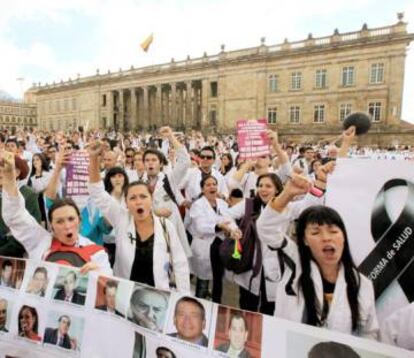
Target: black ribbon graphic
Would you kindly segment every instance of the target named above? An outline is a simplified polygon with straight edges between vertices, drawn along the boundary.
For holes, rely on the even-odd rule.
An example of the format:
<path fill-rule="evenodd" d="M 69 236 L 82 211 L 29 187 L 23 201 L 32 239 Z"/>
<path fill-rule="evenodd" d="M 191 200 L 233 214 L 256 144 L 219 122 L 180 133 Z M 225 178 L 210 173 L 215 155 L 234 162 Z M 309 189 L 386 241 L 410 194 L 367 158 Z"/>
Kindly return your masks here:
<path fill-rule="evenodd" d="M 397 278 L 402 289 L 410 302 L 414 301 L 414 184 L 408 181 L 401 179 L 391 179 L 385 183 L 379 192 L 376 198 L 371 219 L 371 229 L 372 235 L 376 243 L 375 247 L 360 265 L 358 270 L 372 280 L 375 292 L 375 296 L 377 299 L 393 281 Z M 396 221 L 392 222 L 387 212 L 385 204 L 385 194 L 388 189 L 403 186 L 407 187 L 407 197 L 402 211 Z"/>

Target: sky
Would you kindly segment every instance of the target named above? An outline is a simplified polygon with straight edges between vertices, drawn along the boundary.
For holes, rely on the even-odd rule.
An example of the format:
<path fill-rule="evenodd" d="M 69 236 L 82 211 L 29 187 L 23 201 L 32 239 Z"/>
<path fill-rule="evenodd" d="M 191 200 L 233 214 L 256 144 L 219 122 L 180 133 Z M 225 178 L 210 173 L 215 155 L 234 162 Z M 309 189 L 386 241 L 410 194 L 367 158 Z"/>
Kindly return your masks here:
<path fill-rule="evenodd" d="M 128 0 L 0 0 L 0 88 L 18 99 L 35 82 L 47 83 L 95 74 L 98 67 L 102 73 L 124 69 L 168 62 L 174 57 L 176 61 L 183 60 L 189 55 L 193 58 L 201 57 L 205 51 L 210 55 L 219 53 L 221 44 L 225 44 L 227 50 L 259 46 L 261 37 L 265 37 L 267 45 L 282 43 L 285 37 L 292 41 L 305 39 L 310 32 L 314 37 L 329 36 L 336 27 L 341 32 L 358 31 L 365 22 L 369 28 L 391 25 L 397 22 L 397 12 L 404 12 L 404 21 L 408 22 L 408 31 L 414 34 L 414 0 L 395 0 L 391 1 L 365 0 L 352 1 L 346 0 L 257 0 L 253 1 L 237 0 L 154 0 L 150 1 Z M 402 118 L 414 123 L 414 42 L 407 51 Z M 154 41 L 148 53 L 142 51 L 139 45 L 150 33 L 154 33 Z"/>

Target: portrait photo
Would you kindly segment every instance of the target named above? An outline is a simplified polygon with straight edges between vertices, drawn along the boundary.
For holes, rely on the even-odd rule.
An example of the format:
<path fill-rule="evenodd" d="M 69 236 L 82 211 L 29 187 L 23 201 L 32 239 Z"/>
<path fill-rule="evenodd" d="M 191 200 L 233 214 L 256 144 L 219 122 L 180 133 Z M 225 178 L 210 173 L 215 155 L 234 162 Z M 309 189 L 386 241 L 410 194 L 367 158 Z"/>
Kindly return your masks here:
<path fill-rule="evenodd" d="M 88 281 L 88 275 L 80 275 L 79 271 L 73 268 L 61 267 L 59 271 L 54 287 L 52 298 L 56 300 L 79 305 L 84 305 L 86 297 Z"/>
<path fill-rule="evenodd" d="M 150 287 L 137 284 L 135 284 L 132 293 L 130 297 L 128 313 L 128 320 L 142 327 L 158 332 L 163 332 L 167 316 L 170 293 L 163 291 L 154 289 Z"/>
<path fill-rule="evenodd" d="M 293 358 L 299 357 L 310 358 L 328 358 L 332 357 L 339 358 L 390 358 L 390 356 L 382 354 L 381 353 L 355 347 L 350 344 L 346 344 L 327 339 L 322 340 L 320 337 L 292 331 L 287 331 L 287 351 L 286 358 Z M 368 345 L 371 341 L 367 341 Z"/>
<path fill-rule="evenodd" d="M 1 257 L 0 260 L 0 287 L 16 289 L 20 289 L 23 279 L 26 265 L 26 261 L 23 260 Z"/>
<path fill-rule="evenodd" d="M 23 305 L 19 310 L 17 319 L 18 321 L 18 336 L 35 342 L 41 342 L 41 336 L 39 330 L 40 323 L 40 319 L 39 314 L 37 308 L 33 307 L 29 305 Z"/>
<path fill-rule="evenodd" d="M 125 317 L 126 303 L 125 297 L 129 296 L 130 288 L 129 282 L 117 280 L 113 278 L 109 278 L 104 276 L 100 276 L 97 281 L 97 288 L 95 304 L 95 308 L 100 311 L 107 312 L 115 315 L 119 317 Z"/>
<path fill-rule="evenodd" d="M 215 335 L 214 350 L 224 353 L 229 357 L 236 358 L 261 358 L 262 327 L 262 322 L 263 318 L 261 314 L 245 311 L 223 306 L 219 306 L 217 315 Z"/>
<path fill-rule="evenodd" d="M 177 296 L 175 301 L 172 305 L 172 311 L 170 315 L 170 319 L 168 325 L 168 335 L 193 344 L 204 347 L 207 347 L 209 342 L 209 334 L 212 305 L 210 302 L 200 300 L 194 297 L 188 296 Z"/>
<path fill-rule="evenodd" d="M 31 275 L 26 287 L 26 293 L 27 293 L 41 297 L 45 297 L 47 288 L 50 281 L 50 277 L 47 266 L 37 266 Z"/>
<path fill-rule="evenodd" d="M 85 321 L 84 323 L 84 318 L 79 317 L 63 312 L 51 311 L 48 315 L 46 326 L 43 339 L 43 343 L 55 346 L 64 349 L 80 352 L 81 350 Z"/>
<path fill-rule="evenodd" d="M 11 314 L 13 306 L 13 302 L 12 301 L 2 297 L 0 297 L 0 333 L 8 333 L 9 331 L 9 327 Z"/>
<path fill-rule="evenodd" d="M 146 341 L 144 336 L 137 332 L 135 332 L 134 346 L 132 358 L 145 358 L 147 357 L 146 352 Z"/>

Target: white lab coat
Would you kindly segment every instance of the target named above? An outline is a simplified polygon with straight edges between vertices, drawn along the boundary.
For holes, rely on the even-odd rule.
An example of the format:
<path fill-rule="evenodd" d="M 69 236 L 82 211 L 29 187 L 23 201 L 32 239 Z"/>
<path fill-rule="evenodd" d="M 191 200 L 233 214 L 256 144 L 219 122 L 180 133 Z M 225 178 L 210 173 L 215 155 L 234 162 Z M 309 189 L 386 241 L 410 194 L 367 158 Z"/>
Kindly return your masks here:
<path fill-rule="evenodd" d="M 233 222 L 228 214 L 228 205 L 223 199 L 216 199 L 217 205 L 217 213 L 212 207 L 206 198 L 203 196 L 192 204 L 188 214 L 189 220 L 187 228 L 193 237 L 191 247 L 193 255 L 192 260 L 192 269 L 194 274 L 199 278 L 204 280 L 208 280 L 212 279 L 212 271 L 210 259 L 210 247 L 215 238 L 218 237 L 225 239 L 223 233 L 215 231 L 216 225 L 224 222 L 229 221 L 234 228 L 236 228 L 235 223 Z"/>
<path fill-rule="evenodd" d="M 40 193 L 44 191 L 47 187 L 51 178 L 53 172 L 49 171 L 43 171 L 41 177 L 37 178 L 34 174 L 31 178 L 31 186 L 36 193 Z"/>
<path fill-rule="evenodd" d="M 130 278 L 135 255 L 136 245 L 136 230 L 133 217 L 129 212 L 127 208 L 121 205 L 104 190 L 103 182 L 89 183 L 89 190 L 91 197 L 95 204 L 102 212 L 104 216 L 114 228 L 115 232 L 116 250 L 116 254 L 114 266 L 114 274 L 119 277 L 126 279 Z M 154 225 L 154 241 L 153 264 L 153 271 L 155 287 L 159 289 L 169 290 L 169 285 L 168 267 L 169 259 L 169 255 L 167 249 L 166 241 L 160 219 L 153 215 Z M 173 268 L 175 274 L 177 289 L 183 292 L 190 292 L 189 267 L 187 259 L 173 224 L 167 219 L 166 223 L 170 241 L 170 245 Z"/>
<path fill-rule="evenodd" d="M 267 206 L 262 212 L 257 222 L 257 229 L 262 245 L 268 245 L 273 248 L 280 248 L 285 244 L 282 250 L 293 260 L 296 268 L 296 273 L 293 280 L 292 287 L 296 295 L 288 295 L 285 290 L 292 273 L 291 269 L 286 265 L 282 276 L 279 265 L 274 265 L 271 275 L 279 278 L 276 287 L 276 305 L 275 316 L 302 323 L 305 307 L 304 297 L 299 285 L 299 278 L 301 274 L 301 268 L 299 254 L 296 243 L 285 235 L 287 222 L 290 222 L 292 214 L 289 206 L 282 214 Z M 326 328 L 344 333 L 353 334 L 363 337 L 377 339 L 379 332 L 379 328 L 375 308 L 375 300 L 372 282 L 360 274 L 360 289 L 358 298 L 360 313 L 360 329 L 357 333 L 352 331 L 352 323 L 351 312 L 347 298 L 347 287 L 344 274 L 344 268 L 341 264 L 331 304 L 325 325 Z M 311 261 L 311 276 L 314 283 L 316 295 L 321 308 L 323 304 L 323 287 L 321 273 L 316 263 Z"/>
<path fill-rule="evenodd" d="M 39 225 L 33 217 L 28 212 L 25 208 L 24 198 L 19 191 L 18 197 L 11 197 L 4 190 L 2 195 L 2 216 L 5 223 L 9 228 L 13 236 L 23 245 L 27 252 L 30 259 L 40 260 L 44 260 L 50 252 L 50 247 L 52 243 L 52 234 Z M 95 263 L 100 267 L 99 271 L 107 275 L 112 275 L 112 271 L 107 254 L 103 249 L 91 256 L 91 261 Z M 80 235 L 79 236 L 78 247 L 96 244 L 90 240 Z"/>
<path fill-rule="evenodd" d="M 172 170 L 166 172 L 165 170 L 159 173 L 152 197 L 153 197 L 153 205 L 154 209 L 164 208 L 169 209 L 172 213 L 168 219 L 173 223 L 184 250 L 188 258 L 192 256 L 191 248 L 188 242 L 187 236 L 182 218 L 178 207 L 170 197 L 164 188 L 164 178 L 167 177 L 172 191 L 179 206 L 184 200 L 183 196 L 178 188 L 178 184 L 181 178 L 185 175 L 191 164 L 190 157 L 185 147 L 182 147 L 176 152 L 177 156 L 177 160 Z M 144 177 L 144 181 L 148 180 L 146 174 Z"/>
<path fill-rule="evenodd" d="M 264 244 L 261 244 L 262 264 L 262 270 L 264 270 L 265 283 L 266 287 L 266 297 L 268 302 L 275 302 L 276 287 L 278 279 L 280 279 L 280 275 L 277 269 L 274 268 L 279 266 L 279 258 L 277 252 L 269 249 L 268 245 Z M 261 270 L 252 280 L 253 270 L 249 270 L 241 274 L 235 274 L 229 271 L 226 271 L 226 277 L 240 286 L 258 296 L 260 295 Z M 288 231 L 290 223 L 298 217 L 303 210 L 313 205 L 321 205 L 323 199 L 307 194 L 303 199 L 290 203 L 290 220 L 285 222 L 286 227 L 280 230 Z M 245 208 L 246 202 L 244 200 L 229 209 L 229 215 L 235 220 L 242 219 L 245 215 Z M 256 253 L 253 262 L 257 259 Z M 258 225 L 256 220 L 256 226 Z"/>
<path fill-rule="evenodd" d="M 393 345 L 406 349 L 410 350 L 414 350 L 414 301 L 412 303 L 399 309 L 393 313 L 385 319 L 381 326 L 381 341 Z"/>
<path fill-rule="evenodd" d="M 185 196 L 187 200 L 194 201 L 200 196 L 201 192 L 201 188 L 200 183 L 202 179 L 202 174 L 200 169 L 196 167 L 188 170 L 185 178 L 180 184 L 180 188 L 185 188 Z M 218 192 L 228 198 L 229 193 L 227 185 L 225 179 L 221 173 L 217 169 L 212 168 L 211 172 L 212 176 L 216 178 L 218 183 Z"/>

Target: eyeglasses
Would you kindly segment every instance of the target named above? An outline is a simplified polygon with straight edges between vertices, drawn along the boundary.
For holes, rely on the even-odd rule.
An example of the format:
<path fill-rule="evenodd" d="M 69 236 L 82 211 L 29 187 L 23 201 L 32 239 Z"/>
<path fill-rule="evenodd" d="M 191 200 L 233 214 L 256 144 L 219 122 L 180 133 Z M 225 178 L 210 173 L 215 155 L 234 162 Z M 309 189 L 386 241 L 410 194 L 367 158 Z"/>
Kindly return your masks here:
<path fill-rule="evenodd" d="M 202 155 L 202 153 L 199 157 L 202 159 L 205 159 L 210 160 L 215 158 L 211 155 Z"/>
<path fill-rule="evenodd" d="M 126 158 L 133 158 L 133 155 L 126 155 Z"/>

